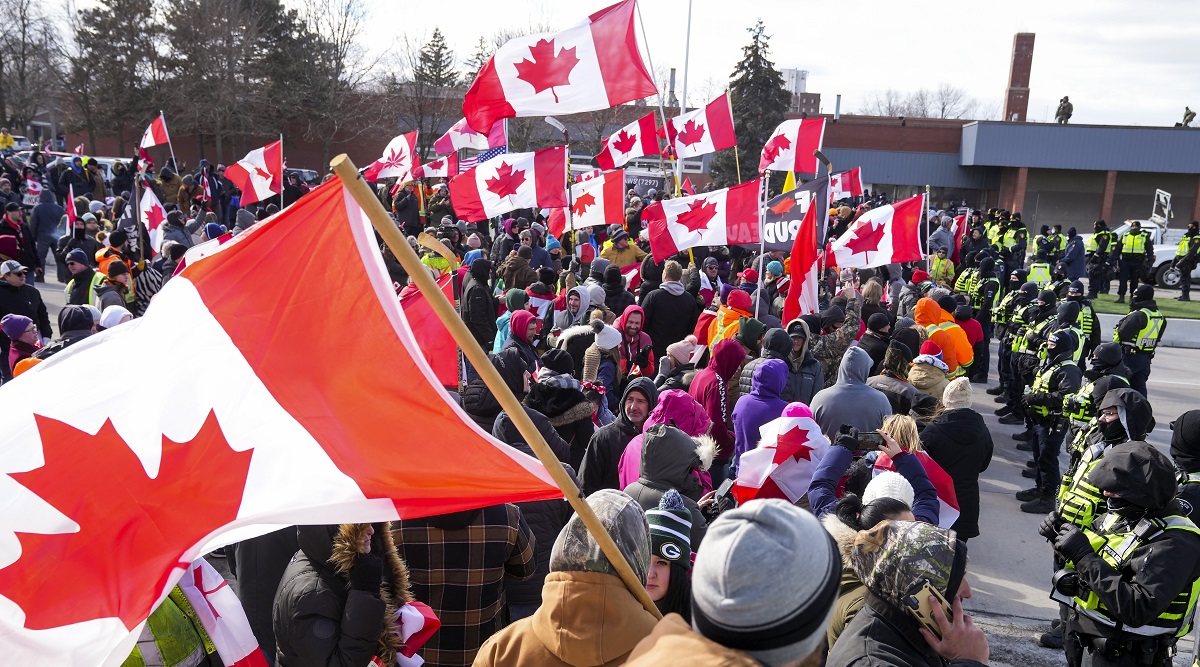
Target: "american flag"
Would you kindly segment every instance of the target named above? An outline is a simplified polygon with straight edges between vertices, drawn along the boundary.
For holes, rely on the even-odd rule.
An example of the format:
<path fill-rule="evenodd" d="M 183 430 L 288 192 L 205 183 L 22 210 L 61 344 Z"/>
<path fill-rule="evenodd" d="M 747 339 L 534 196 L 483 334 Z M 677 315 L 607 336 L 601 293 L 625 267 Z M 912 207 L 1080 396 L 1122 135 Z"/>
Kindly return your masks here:
<path fill-rule="evenodd" d="M 461 160 L 459 164 L 459 173 L 464 173 L 470 169 L 491 159 L 497 156 L 506 154 L 507 150 L 505 145 L 489 149 L 482 152 L 473 157 Z"/>

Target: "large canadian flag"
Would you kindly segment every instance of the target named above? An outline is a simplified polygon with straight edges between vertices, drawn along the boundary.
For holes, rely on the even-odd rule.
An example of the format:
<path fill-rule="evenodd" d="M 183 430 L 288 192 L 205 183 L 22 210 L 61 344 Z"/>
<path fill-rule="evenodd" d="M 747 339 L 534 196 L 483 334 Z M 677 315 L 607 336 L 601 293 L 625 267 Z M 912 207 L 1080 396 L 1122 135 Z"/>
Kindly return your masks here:
<path fill-rule="evenodd" d="M 447 155 L 460 149 L 469 148 L 483 151 L 488 149 L 506 145 L 505 121 L 501 120 L 494 123 L 486 133 L 477 132 L 468 125 L 465 118 L 459 120 L 444 134 L 435 141 L 433 146 L 435 151 L 438 155 Z"/>
<path fill-rule="evenodd" d="M 833 202 L 843 199 L 862 196 L 863 192 L 863 187 L 861 175 L 861 168 L 855 168 L 844 172 L 837 173 L 830 177 L 830 201 Z"/>
<path fill-rule="evenodd" d="M 809 415 L 803 416 L 782 416 L 761 426 L 759 432 L 760 439 L 756 448 L 741 454 L 738 461 L 738 473 L 732 492 L 739 505 L 754 499 L 775 498 L 784 499 L 791 503 L 799 501 L 808 491 L 815 469 L 830 447 L 830 442 L 822 433 L 819 424 Z"/>
<path fill-rule="evenodd" d="M 594 13 L 581 23 L 562 32 L 521 36 L 506 42 L 481 69 L 464 98 L 463 111 L 467 123 L 478 132 L 488 132 L 498 120 L 511 117 L 544 116 L 600 110 L 656 94 L 657 88 L 642 59 L 637 43 L 634 25 L 635 0 L 625 0 Z"/>
<path fill-rule="evenodd" d="M 668 143 L 674 146 L 676 157 L 681 158 L 694 157 L 733 147 L 737 144 L 728 92 L 725 93 L 703 107 L 670 119 L 665 127 Z"/>
<path fill-rule="evenodd" d="M 819 312 L 818 294 L 819 286 L 818 257 L 818 214 L 824 214 L 824 208 L 820 204 L 810 203 L 796 236 L 789 259 L 789 270 L 791 281 L 791 286 L 786 297 L 783 312 L 783 322 L 787 323 L 802 315 Z"/>
<path fill-rule="evenodd" d="M 846 268 L 870 268 L 892 263 L 915 261 L 923 258 L 920 242 L 920 227 L 925 215 L 924 195 L 917 195 L 911 198 L 867 211 L 840 237 L 832 243 L 831 247 L 837 267 Z"/>
<path fill-rule="evenodd" d="M 655 261 L 662 261 L 683 250 L 698 246 L 716 246 L 759 243 L 759 210 L 760 180 L 754 179 L 743 184 L 694 196 L 665 200 L 646 208 L 653 209 L 649 215 L 649 238 Z"/>
<path fill-rule="evenodd" d="M 157 145 L 169 143 L 169 137 L 164 118 L 161 113 L 148 127 L 145 131 L 139 145 L 140 148 L 149 148 Z"/>
<path fill-rule="evenodd" d="M 411 173 L 411 179 L 442 177 L 449 178 L 458 175 L 459 171 L 459 161 L 456 153 L 450 153 L 450 154 L 420 165 L 414 168 Z"/>
<path fill-rule="evenodd" d="M 140 222 L 146 227 L 150 240 L 150 249 L 153 254 L 158 254 L 161 250 L 163 232 L 166 216 L 163 206 L 153 191 L 147 187 L 140 194 L 139 206 Z"/>
<path fill-rule="evenodd" d="M 240 202 L 242 206 L 261 201 L 282 192 L 283 173 L 282 156 L 282 139 L 264 147 L 253 150 L 244 158 L 229 166 L 226 171 L 226 178 L 242 191 Z"/>
<path fill-rule="evenodd" d="M 934 486 L 939 503 L 939 511 L 938 524 L 940 528 L 951 528 L 961 514 L 960 506 L 956 494 L 953 478 L 936 462 L 924 451 L 912 452 L 922 464 L 930 483 Z M 895 463 L 886 455 L 880 455 L 876 460 L 873 469 L 873 476 L 885 471 L 895 471 Z"/>
<path fill-rule="evenodd" d="M 622 128 L 604 140 L 602 149 L 594 158 L 601 169 L 610 170 L 624 165 L 634 158 L 657 154 L 659 149 L 653 112 Z"/>
<path fill-rule="evenodd" d="M 807 118 L 803 119 L 784 120 L 774 131 L 764 146 L 760 158 L 759 173 L 769 170 L 816 174 L 818 161 L 813 152 L 822 148 L 825 118 Z"/>
<path fill-rule="evenodd" d="M 452 179 L 449 184 L 451 200 L 457 217 L 468 221 L 481 221 L 519 208 L 562 207 L 567 205 L 567 150 L 565 146 L 557 146 L 530 153 L 517 153 L 504 155 L 485 162 Z"/>
<path fill-rule="evenodd" d="M 365 215 L 335 178 L 272 218 L 233 239 L 220 252 L 190 264 L 160 291 L 143 317 L 84 339 L 0 388 L 0 638 L 3 663 L 24 666 L 118 665 L 128 657 L 145 619 L 197 557 L 215 548 L 289 525 L 385 521 L 453 512 L 500 503 L 562 497 L 539 462 L 501 443 L 476 426 L 442 388 L 419 351 Z M 114 392 L 80 392 L 69 401 L 58 400 L 63 386 L 116 358 L 132 358 L 161 347 L 163 340 L 187 340 L 194 363 L 187 370 L 144 382 L 128 382 Z M 297 272 L 295 262 L 316 250 L 322 259 Z"/>
<path fill-rule="evenodd" d="M 568 221 L 565 209 L 553 209 L 548 217 L 550 235 L 557 237 L 566 231 L 610 224 L 618 224 L 623 220 L 624 204 L 624 170 L 615 170 L 607 172 L 596 178 L 589 179 L 571 186 L 571 217 Z"/>
<path fill-rule="evenodd" d="M 412 131 L 393 138 L 385 148 L 382 157 L 369 165 L 363 172 L 364 179 L 371 182 L 384 178 L 397 178 L 399 182 L 404 182 L 412 178 L 412 171 L 418 166 L 416 149 L 417 131 Z"/>

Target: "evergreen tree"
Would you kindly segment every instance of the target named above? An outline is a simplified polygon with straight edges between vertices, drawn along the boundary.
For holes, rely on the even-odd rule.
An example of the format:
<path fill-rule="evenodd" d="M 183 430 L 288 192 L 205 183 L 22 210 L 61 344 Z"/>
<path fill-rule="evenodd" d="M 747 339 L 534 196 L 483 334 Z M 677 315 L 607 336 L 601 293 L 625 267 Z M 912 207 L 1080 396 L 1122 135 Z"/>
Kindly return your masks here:
<path fill-rule="evenodd" d="M 491 57 L 494 51 L 488 44 L 482 35 L 480 36 L 476 45 L 474 52 L 464 65 L 463 80 L 465 84 L 469 85 L 475 78 L 478 73 Z"/>
<path fill-rule="evenodd" d="M 748 32 L 752 35 L 750 43 L 743 48 L 743 57 L 732 72 L 729 90 L 741 167 L 740 172 L 743 181 L 755 178 L 762 148 L 774 130 L 784 119 L 791 97 L 785 87 L 782 76 L 769 58 L 769 36 L 765 35 L 765 27 L 760 19 Z M 709 168 L 713 177 L 723 187 L 738 183 L 734 151 L 731 149 L 717 152 Z"/>
<path fill-rule="evenodd" d="M 421 50 L 414 76 L 422 80 L 427 85 L 436 88 L 453 88 L 459 84 L 460 75 L 455 68 L 455 55 L 446 43 L 440 29 L 435 27 L 430 39 Z"/>

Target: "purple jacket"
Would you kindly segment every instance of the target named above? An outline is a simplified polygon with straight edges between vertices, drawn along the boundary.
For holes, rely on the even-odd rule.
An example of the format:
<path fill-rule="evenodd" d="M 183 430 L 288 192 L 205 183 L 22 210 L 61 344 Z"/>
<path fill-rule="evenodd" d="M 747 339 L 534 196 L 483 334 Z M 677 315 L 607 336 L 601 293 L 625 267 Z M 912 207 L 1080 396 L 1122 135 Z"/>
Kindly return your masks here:
<path fill-rule="evenodd" d="M 685 390 L 666 390 L 659 395 L 657 404 L 647 418 L 642 431 L 648 430 L 652 425 L 663 424 L 672 425 L 694 438 L 707 433 L 711 422 L 703 407 L 692 398 Z M 621 456 L 618 469 L 620 490 L 639 480 L 641 462 L 642 434 L 638 433 L 628 444 Z"/>
<path fill-rule="evenodd" d="M 738 461 L 741 454 L 757 447 L 760 427 L 780 416 L 788 403 L 780 397 L 788 379 L 788 367 L 785 361 L 778 359 L 769 359 L 758 364 L 754 371 L 752 379 L 752 388 L 749 394 L 740 398 L 735 405 L 732 415 L 735 437 L 734 462 Z"/>

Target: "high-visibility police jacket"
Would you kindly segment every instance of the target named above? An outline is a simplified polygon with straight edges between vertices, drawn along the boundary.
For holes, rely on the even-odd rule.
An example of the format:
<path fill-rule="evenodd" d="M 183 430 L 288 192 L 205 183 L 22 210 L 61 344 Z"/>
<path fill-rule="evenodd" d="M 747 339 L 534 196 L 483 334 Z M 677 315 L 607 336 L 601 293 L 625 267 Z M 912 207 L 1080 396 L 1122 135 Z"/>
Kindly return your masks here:
<path fill-rule="evenodd" d="M 1147 251 L 1150 237 L 1148 233 L 1144 231 L 1135 232 L 1131 231 L 1124 234 L 1121 238 L 1121 255 L 1144 255 Z"/>
<path fill-rule="evenodd" d="M 1107 254 L 1112 248 L 1115 232 L 1109 230 L 1105 230 L 1094 234 L 1086 241 L 1085 250 L 1088 253 L 1102 253 Z"/>
<path fill-rule="evenodd" d="M 1054 377 L 1056 372 L 1074 367 L 1077 372 L 1077 360 L 1065 359 L 1049 365 L 1038 372 L 1035 377 L 1031 389 L 1034 394 L 1047 394 L 1062 391 L 1063 387 L 1055 386 Z M 1029 406 L 1031 411 L 1044 422 L 1052 418 L 1061 416 L 1061 406 L 1056 409 L 1047 405 L 1035 403 Z M 1068 391 L 1075 388 L 1067 387 Z"/>
<path fill-rule="evenodd" d="M 956 292 L 970 295 L 974 285 L 978 278 L 979 272 L 978 267 L 969 267 L 962 270 L 956 279 L 953 287 Z"/>
<path fill-rule="evenodd" d="M 1114 331 L 1114 341 L 1141 352 L 1153 352 L 1161 340 L 1165 325 L 1165 318 L 1160 312 L 1141 307 L 1140 311 L 1144 313 L 1147 319 L 1147 324 L 1140 330 L 1135 340 L 1121 340 L 1119 322 Z"/>
<path fill-rule="evenodd" d="M 1054 253 L 1060 254 L 1065 250 L 1067 239 L 1065 235 L 1061 233 L 1056 234 L 1052 233 L 1046 237 Z"/>
<path fill-rule="evenodd" d="M 88 299 L 87 304 L 76 304 L 79 305 L 90 305 L 100 309 L 100 301 L 97 295 L 97 289 L 105 285 L 106 277 L 98 272 L 93 272 L 92 278 L 88 287 Z M 64 290 L 69 302 L 70 296 L 76 280 L 73 277 L 67 284 Z"/>
<path fill-rule="evenodd" d="M 971 284 L 971 289 L 968 293 L 971 297 L 972 303 L 976 309 L 976 318 L 982 322 L 986 320 L 980 318 L 990 318 L 993 313 L 997 295 L 1000 294 L 1000 281 L 994 277 L 980 277 L 977 273 Z"/>
<path fill-rule="evenodd" d="M 194 611 L 181 590 L 177 585 L 168 596 L 150 615 L 130 656 L 122 663 L 121 667 L 195 667 L 208 663 L 208 656 L 216 652 L 215 646 L 204 630 Z"/>
<path fill-rule="evenodd" d="M 1085 434 L 1086 444 L 1074 465 L 1063 475 L 1057 497 L 1056 508 L 1059 516 L 1063 521 L 1085 528 L 1091 526 L 1101 506 L 1105 505 L 1103 494 L 1099 489 L 1087 481 L 1087 475 L 1102 458 L 1109 447 L 1100 433 L 1098 422 L 1093 422 L 1091 427 Z"/>
<path fill-rule="evenodd" d="M 1012 230 L 1008 230 L 1003 233 L 1000 239 L 1000 244 L 1004 249 L 1009 250 L 1015 247 L 1018 243 L 1017 235 L 1019 230 L 1013 229 Z"/>
<path fill-rule="evenodd" d="M 1084 337 L 1081 340 L 1081 347 L 1084 340 L 1090 340 L 1096 328 L 1097 321 L 1094 309 L 1089 302 L 1080 300 L 1079 304 L 1080 306 L 1078 318 L 1076 322 Z"/>
<path fill-rule="evenodd" d="M 1005 325 L 1009 324 L 1014 314 L 1014 310 L 1017 304 L 1017 297 L 1020 293 L 1016 290 L 1005 294 L 997 304 L 992 307 L 992 320 L 994 324 L 1001 325 Z"/>
<path fill-rule="evenodd" d="M 1056 320 L 1049 320 L 1051 324 L 1037 332 L 1039 340 L 1043 341 L 1048 340 L 1050 336 L 1060 331 L 1067 330 L 1071 330 L 1075 332 L 1077 338 L 1080 342 L 1075 348 L 1072 356 L 1075 363 L 1079 363 L 1083 349 L 1083 340 L 1081 330 L 1076 326 L 1061 327 L 1056 324 Z M 1039 345 L 1038 352 L 1039 359 L 1045 360 L 1047 356 L 1047 348 L 1043 345 Z"/>
<path fill-rule="evenodd" d="M 984 226 L 986 238 L 988 239 L 990 245 L 998 245 L 1005 229 L 999 220 L 989 220 Z"/>
<path fill-rule="evenodd" d="M 1122 579 L 1143 576 L 1153 577 L 1155 573 L 1146 566 L 1156 555 L 1160 561 L 1173 554 L 1160 551 L 1141 552 L 1144 558 L 1135 558 L 1135 554 L 1144 546 L 1167 539 L 1174 534 L 1185 533 L 1200 539 L 1200 529 L 1189 518 L 1179 515 L 1143 518 L 1132 526 L 1115 513 L 1108 513 L 1096 521 L 1093 527 L 1083 529 L 1098 557 L 1122 574 Z M 1074 597 L 1070 602 L 1073 610 L 1109 632 L 1144 637 L 1183 637 L 1191 630 L 1197 597 L 1200 592 L 1200 578 L 1192 577 L 1191 581 L 1178 592 L 1163 612 L 1147 623 L 1134 627 L 1124 623 L 1102 602 L 1097 592 L 1089 590 L 1086 597 Z M 1165 563 L 1153 570 L 1161 571 L 1171 568 L 1195 568 L 1195 563 Z"/>
<path fill-rule="evenodd" d="M 1042 289 L 1052 280 L 1051 265 L 1046 262 L 1033 262 L 1030 266 L 1028 281 L 1037 284 L 1038 288 Z"/>

